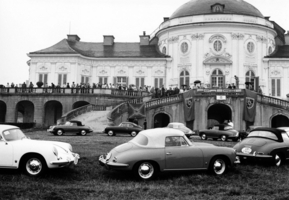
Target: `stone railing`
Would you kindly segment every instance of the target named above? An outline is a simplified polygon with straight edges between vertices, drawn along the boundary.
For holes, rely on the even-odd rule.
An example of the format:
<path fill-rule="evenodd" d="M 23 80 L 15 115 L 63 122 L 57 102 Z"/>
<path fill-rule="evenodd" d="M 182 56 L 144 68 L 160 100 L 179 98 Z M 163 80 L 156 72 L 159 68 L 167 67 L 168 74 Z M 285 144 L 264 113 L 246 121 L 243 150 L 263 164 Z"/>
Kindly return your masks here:
<path fill-rule="evenodd" d="M 207 88 L 205 89 L 196 89 L 194 92 L 195 96 L 200 96 L 198 95 L 204 96 L 208 96 L 223 95 L 230 96 L 235 97 L 233 96 L 240 97 L 245 96 L 244 89 L 213 89 Z"/>
<path fill-rule="evenodd" d="M 160 98 L 156 99 L 153 99 L 145 103 L 146 110 L 147 109 L 158 106 L 165 105 L 179 102 L 183 100 L 182 95 L 183 94 L 177 94 L 177 95 L 165 97 Z"/>
<path fill-rule="evenodd" d="M 102 111 L 106 110 L 106 106 L 98 105 L 89 104 L 75 109 L 74 109 L 67 113 L 62 116 L 60 120 L 61 120 L 61 122 L 69 121 L 70 120 L 82 114 L 93 111 Z"/>
<path fill-rule="evenodd" d="M 47 94 L 74 94 L 72 95 L 79 94 L 103 94 L 119 96 L 146 96 L 150 95 L 150 93 L 145 91 L 131 91 L 127 90 L 109 89 L 103 88 L 105 89 L 95 88 L 17 88 L 13 87 L 15 88 L 0 88 L 0 94 L 5 94 L 9 93 L 10 94 L 40 94 L 38 93 Z"/>
<path fill-rule="evenodd" d="M 270 105 L 281 108 L 288 110 L 289 110 L 289 101 L 284 100 L 268 96 L 263 95 L 259 95 L 259 93 L 257 97 L 257 102 L 264 104 Z"/>

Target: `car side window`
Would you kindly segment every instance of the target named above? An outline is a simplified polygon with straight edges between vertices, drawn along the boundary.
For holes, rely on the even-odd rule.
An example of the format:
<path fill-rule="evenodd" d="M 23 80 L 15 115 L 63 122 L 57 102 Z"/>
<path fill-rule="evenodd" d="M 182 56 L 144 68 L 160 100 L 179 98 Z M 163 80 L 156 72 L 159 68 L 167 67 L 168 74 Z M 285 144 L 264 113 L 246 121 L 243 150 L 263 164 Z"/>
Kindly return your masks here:
<path fill-rule="evenodd" d="M 187 142 L 186 141 L 183 137 L 179 136 L 168 136 L 170 137 L 166 137 L 165 140 L 165 145 L 166 147 L 181 146 L 188 146 Z"/>
<path fill-rule="evenodd" d="M 211 129 L 214 130 L 219 130 L 219 127 L 217 126 L 215 126 Z"/>

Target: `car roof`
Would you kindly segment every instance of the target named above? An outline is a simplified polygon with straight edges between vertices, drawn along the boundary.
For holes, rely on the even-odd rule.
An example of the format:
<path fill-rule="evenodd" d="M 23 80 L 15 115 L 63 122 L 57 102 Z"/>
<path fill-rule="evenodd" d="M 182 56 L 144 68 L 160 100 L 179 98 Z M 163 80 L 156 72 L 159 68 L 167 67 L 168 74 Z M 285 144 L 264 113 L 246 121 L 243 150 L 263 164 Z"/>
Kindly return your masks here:
<path fill-rule="evenodd" d="M 153 128 L 155 129 L 150 129 L 141 131 L 136 137 L 137 137 L 140 135 L 146 136 L 148 139 L 148 147 L 164 147 L 165 145 L 165 138 L 171 136 L 185 136 L 185 134 L 181 131 L 177 129 L 165 128 Z M 134 141 L 132 140 L 131 140 L 132 142 Z"/>
<path fill-rule="evenodd" d="M 285 132 L 283 129 L 274 128 L 260 127 L 258 128 L 253 129 L 250 133 L 252 132 L 259 131 L 268 131 L 273 133 L 277 136 L 278 140 L 283 141 L 282 136 L 281 134 Z"/>
<path fill-rule="evenodd" d="M 19 127 L 11 125 L 0 125 L 0 132 L 1 132 L 8 129 L 15 129 L 15 128 L 19 129 Z"/>

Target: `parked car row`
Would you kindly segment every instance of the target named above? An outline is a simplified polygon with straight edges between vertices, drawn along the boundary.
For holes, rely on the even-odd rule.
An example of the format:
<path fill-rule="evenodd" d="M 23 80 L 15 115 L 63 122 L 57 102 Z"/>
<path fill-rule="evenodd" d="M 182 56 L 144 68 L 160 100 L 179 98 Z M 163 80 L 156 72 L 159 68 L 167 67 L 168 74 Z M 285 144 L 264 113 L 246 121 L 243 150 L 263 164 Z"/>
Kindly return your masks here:
<path fill-rule="evenodd" d="M 138 125 L 128 122 L 123 122 L 120 127 L 124 128 L 120 131 L 107 127 L 107 134 L 111 131 L 125 133 L 130 133 L 134 138 L 128 142 L 114 148 L 106 154 L 99 156 L 98 160 L 100 165 L 107 169 L 131 171 L 140 179 L 145 180 L 149 180 L 155 177 L 157 173 L 165 171 L 188 170 L 206 170 L 215 175 L 222 175 L 229 169 L 240 163 L 257 163 L 262 162 L 271 164 L 278 167 L 289 159 L 289 128 L 284 127 L 276 128 L 257 127 L 251 130 L 247 137 L 238 143 L 233 148 L 216 146 L 212 144 L 196 142 L 188 138 L 194 133 L 185 129 L 180 123 L 171 123 L 169 127 L 144 130 Z M 30 140 L 17 126 L 5 125 L 0 125 L 0 168 L 22 169 L 27 174 L 31 176 L 39 176 L 44 173 L 47 169 L 67 167 L 71 165 L 77 165 L 80 157 L 77 153 L 74 153 L 72 147 L 69 143 L 52 141 Z M 223 130 L 200 131 L 200 136 L 203 140 L 203 134 L 206 134 L 206 139 L 210 137 L 214 139 L 219 138 L 224 141 L 221 136 L 227 132 L 231 133 L 225 138 L 235 140 L 238 136 L 238 131 L 219 125 Z M 138 128 L 135 134 L 126 130 L 129 128 Z M 214 136 L 213 131 L 221 132 L 218 137 Z M 71 124 L 76 121 L 70 121 Z"/>

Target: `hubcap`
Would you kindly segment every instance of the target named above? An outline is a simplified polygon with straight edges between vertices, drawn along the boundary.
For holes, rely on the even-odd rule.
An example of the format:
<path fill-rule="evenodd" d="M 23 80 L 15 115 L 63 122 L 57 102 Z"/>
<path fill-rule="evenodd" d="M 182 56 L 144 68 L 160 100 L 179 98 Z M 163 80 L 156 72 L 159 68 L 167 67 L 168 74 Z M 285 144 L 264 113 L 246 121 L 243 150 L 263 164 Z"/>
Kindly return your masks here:
<path fill-rule="evenodd" d="M 281 164 L 281 157 L 280 159 L 279 155 L 275 155 L 275 162 L 276 166 L 280 166 Z"/>
<path fill-rule="evenodd" d="M 112 130 L 111 132 L 110 130 L 108 133 L 109 136 L 112 136 L 113 134 Z"/>
<path fill-rule="evenodd" d="M 132 132 L 131 134 L 132 136 L 136 136 L 136 132 Z"/>
<path fill-rule="evenodd" d="M 204 133 L 202 136 L 203 141 L 204 140 L 206 139 L 206 135 Z"/>
<path fill-rule="evenodd" d="M 81 131 L 81 134 L 84 135 L 86 134 L 86 131 L 82 130 L 84 131 Z"/>
<path fill-rule="evenodd" d="M 60 130 L 59 129 L 57 133 L 59 134 L 57 135 L 62 135 L 62 131 Z"/>
<path fill-rule="evenodd" d="M 214 169 L 215 174 L 218 174 L 219 175 L 224 173 L 226 166 L 224 161 L 220 159 L 217 159 L 214 163 L 213 167 Z"/>
<path fill-rule="evenodd" d="M 226 136 L 222 136 L 221 140 L 222 138 L 222 141 L 224 141 L 226 140 Z"/>
<path fill-rule="evenodd" d="M 152 164 L 148 163 L 142 163 L 139 167 L 138 172 L 139 176 L 144 179 L 148 179 L 148 178 L 152 177 L 152 176 L 154 172 L 154 168 Z"/>
<path fill-rule="evenodd" d="M 26 164 L 26 169 L 28 173 L 32 175 L 36 175 L 40 173 L 42 169 L 42 164 L 40 160 L 36 158 L 32 158 L 28 160 Z"/>

